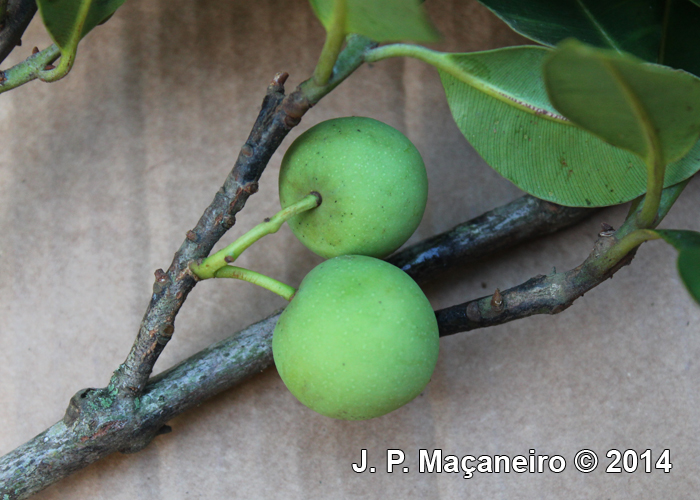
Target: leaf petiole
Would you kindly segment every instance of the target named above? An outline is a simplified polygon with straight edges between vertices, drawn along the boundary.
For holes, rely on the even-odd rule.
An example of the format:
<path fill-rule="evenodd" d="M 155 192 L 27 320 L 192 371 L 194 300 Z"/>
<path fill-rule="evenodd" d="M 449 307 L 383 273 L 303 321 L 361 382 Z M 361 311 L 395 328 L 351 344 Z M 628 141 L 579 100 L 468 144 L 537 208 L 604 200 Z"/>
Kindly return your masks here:
<path fill-rule="evenodd" d="M 661 199 L 661 195 L 664 188 L 664 181 L 666 166 L 661 160 L 659 149 L 655 148 L 652 151 L 652 158 L 647 159 L 647 192 L 642 203 L 641 210 L 637 215 L 637 226 L 645 228 L 653 227 L 656 220 Z"/>
<path fill-rule="evenodd" d="M 646 241 L 657 239 L 661 236 L 655 230 L 638 227 L 639 216 L 643 208 L 644 200 L 648 194 L 635 200 L 625 221 L 615 234 L 618 239 L 606 252 L 594 260 L 594 267 L 599 269 L 610 268 L 619 262 L 630 252 Z M 664 189 L 659 197 L 657 214 L 654 219 L 654 225 L 665 217 L 689 182 L 690 178 L 684 181 Z"/>
<path fill-rule="evenodd" d="M 207 279 L 215 277 L 218 271 L 234 261 L 249 247 L 264 236 L 278 231 L 284 222 L 301 213 L 317 207 L 321 204 L 322 199 L 320 193 L 312 192 L 297 202 L 287 207 L 268 220 L 256 226 L 225 248 L 203 260 L 201 264 L 190 264 L 191 271 L 201 279 Z"/>
<path fill-rule="evenodd" d="M 83 35 L 83 28 L 93 2 L 93 0 L 83 0 L 79 8 L 77 15 L 77 22 L 75 28 L 72 32 L 70 37 L 64 47 L 61 47 L 61 56 L 58 67 L 40 72 L 39 77 L 43 82 L 54 82 L 66 76 L 73 66 L 77 52 L 78 45 Z"/>
<path fill-rule="evenodd" d="M 314 83 L 320 86 L 326 85 L 332 75 L 333 69 L 342 48 L 346 36 L 347 0 L 335 0 L 330 28 L 327 31 L 326 39 L 318 62 L 313 75 Z"/>
<path fill-rule="evenodd" d="M 641 210 L 637 215 L 637 225 L 641 228 L 648 228 L 653 226 L 657 216 L 661 199 L 661 194 L 664 188 L 664 179 L 666 167 L 663 157 L 663 150 L 660 137 L 653 120 L 645 106 L 636 93 L 614 65 L 605 61 L 604 66 L 620 88 L 625 90 L 624 97 L 631 112 L 643 130 L 643 137 L 647 152 L 644 159 L 647 167 L 647 192 L 641 206 Z"/>
<path fill-rule="evenodd" d="M 626 235 L 607 251 L 605 256 L 605 260 L 614 262 L 618 262 L 630 252 L 646 241 L 658 239 L 661 237 L 654 231 L 647 229 L 638 229 Z"/>

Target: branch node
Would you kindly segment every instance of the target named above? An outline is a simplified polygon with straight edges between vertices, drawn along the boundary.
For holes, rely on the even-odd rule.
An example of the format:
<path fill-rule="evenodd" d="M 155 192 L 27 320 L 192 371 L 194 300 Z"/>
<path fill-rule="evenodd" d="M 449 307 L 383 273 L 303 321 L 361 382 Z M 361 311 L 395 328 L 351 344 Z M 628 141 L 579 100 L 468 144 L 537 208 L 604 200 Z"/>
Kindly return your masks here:
<path fill-rule="evenodd" d="M 609 224 L 605 222 L 601 222 L 601 232 L 599 232 L 598 236 L 601 237 L 610 237 L 614 235 L 615 231 L 614 227 Z"/>
<path fill-rule="evenodd" d="M 273 78 L 268 88 L 268 93 L 274 92 L 278 92 L 283 93 L 284 91 L 284 85 L 289 76 L 288 72 L 278 72 Z"/>
<path fill-rule="evenodd" d="M 164 283 L 168 281 L 168 277 L 166 273 L 162 269 L 158 268 L 154 273 L 156 280 L 160 283 Z"/>
<path fill-rule="evenodd" d="M 80 418 L 81 412 L 81 400 L 85 399 L 89 393 L 95 389 L 87 388 L 89 389 L 82 389 L 72 396 L 66 409 L 64 416 L 62 420 L 67 427 L 71 427 Z"/>
<path fill-rule="evenodd" d="M 491 299 L 491 305 L 492 309 L 496 312 L 501 312 L 504 308 L 504 303 L 502 295 L 497 287 Z"/>
<path fill-rule="evenodd" d="M 156 339 L 157 344 L 164 346 L 170 341 L 174 333 L 175 329 L 173 324 L 169 323 L 164 327 Z"/>
<path fill-rule="evenodd" d="M 299 118 L 288 115 L 286 115 L 284 119 L 284 125 L 290 129 L 294 127 L 300 123 L 301 119 L 299 116 Z"/>
<path fill-rule="evenodd" d="M 470 321 L 477 322 L 481 320 L 482 316 L 477 301 L 472 301 L 467 305 L 466 309 L 466 313 L 467 317 Z"/>
<path fill-rule="evenodd" d="M 160 294 L 170 281 L 169 276 L 161 269 L 157 269 L 154 273 L 156 281 L 154 282 L 153 289 L 153 293 L 157 295 Z"/>
<path fill-rule="evenodd" d="M 188 230 L 186 234 L 186 238 L 190 241 L 195 242 L 197 242 L 199 238 L 198 238 L 196 233 L 194 231 L 190 230 Z"/>
<path fill-rule="evenodd" d="M 292 128 L 300 122 L 302 117 L 311 106 L 307 96 L 302 93 L 297 91 L 286 98 L 283 104 L 284 120 L 284 125 L 289 128 Z"/>

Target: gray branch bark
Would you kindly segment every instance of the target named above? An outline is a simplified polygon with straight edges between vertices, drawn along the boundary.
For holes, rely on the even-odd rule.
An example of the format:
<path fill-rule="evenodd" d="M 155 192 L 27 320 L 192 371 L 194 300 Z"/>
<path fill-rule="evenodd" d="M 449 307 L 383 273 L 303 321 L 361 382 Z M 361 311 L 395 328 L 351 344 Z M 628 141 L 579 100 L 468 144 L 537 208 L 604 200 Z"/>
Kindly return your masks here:
<path fill-rule="evenodd" d="M 83 389 L 73 396 L 63 419 L 36 437 L 0 459 L 0 498 L 17 499 L 26 498 L 83 467 L 116 451 L 127 453 L 139 451 L 156 436 L 169 430 L 166 422 L 211 397 L 238 384 L 272 365 L 271 337 L 281 310 L 271 316 L 198 353 L 149 381 L 142 393 L 132 402 L 113 397 L 115 389 Z M 528 240 L 544 232 L 550 232 L 570 226 L 595 210 L 560 207 L 525 196 L 427 241 L 440 242 L 434 249 L 441 257 L 432 264 L 426 264 L 424 257 L 432 249 L 424 242 L 397 253 L 389 260 L 404 263 L 408 272 L 416 281 L 424 282 L 435 275 L 435 271 L 465 262 L 487 253 L 490 246 L 503 248 Z M 502 224 L 510 228 L 499 240 L 485 237 L 475 242 L 464 237 L 466 233 L 485 234 L 496 224 Z"/>
<path fill-rule="evenodd" d="M 116 451 L 127 453 L 140 450 L 157 435 L 170 429 L 164 424 L 173 417 L 270 366 L 272 362 L 271 337 L 277 318 L 277 314 L 251 326 L 229 338 L 213 345 L 151 380 L 133 408 L 118 404 L 104 408 L 106 400 L 102 389 L 83 389 L 74 395 L 62 420 L 45 431 L 0 459 L 0 497 L 4 500 L 24 499 L 82 468 Z"/>
<path fill-rule="evenodd" d="M 21 39 L 26 29 L 37 11 L 37 6 L 35 0 L 8 0 L 4 20 L 0 28 L 0 64 L 9 55 L 16 46 L 21 45 Z"/>
<path fill-rule="evenodd" d="M 487 296 L 443 309 L 436 312 L 441 336 L 449 335 L 501 324 L 539 314 L 557 314 L 571 306 L 574 301 L 615 274 L 619 269 L 630 263 L 636 253 L 636 249 L 630 252 L 619 261 L 609 260 L 608 253 L 622 238 L 637 229 L 635 214 L 639 212 L 642 203 L 638 203 L 619 231 L 610 230 L 609 226 L 599 236 L 588 258 L 579 266 L 569 271 L 536 276 L 522 284 L 491 296 Z M 689 181 L 689 180 L 663 190 L 661 203 L 655 225 L 660 223 Z"/>
<path fill-rule="evenodd" d="M 197 283 L 197 278 L 188 267 L 190 263 L 205 258 L 216 243 L 235 222 L 235 216 L 243 207 L 248 197 L 258 191 L 258 181 L 272 155 L 292 128 L 298 124 L 306 111 L 340 83 L 362 64 L 365 50 L 374 44 L 366 38 L 357 36 L 350 39 L 345 50 L 340 54 L 330 81 L 325 85 L 320 87 L 314 84 L 312 79 L 303 83 L 289 95 L 285 96 L 283 86 L 288 74 L 278 74 L 268 88 L 261 110 L 249 136 L 224 184 L 193 230 L 188 231 L 185 239 L 167 271 L 157 270 L 152 298 L 141 324 L 137 337 L 124 363 L 114 373 L 107 392 L 120 399 L 132 399 L 139 396 L 145 387 L 154 365 L 175 331 L 175 319 L 187 296 Z"/>
<path fill-rule="evenodd" d="M 475 260 L 530 239 L 552 233 L 586 218 L 599 209 L 566 207 L 538 199 L 530 195 L 526 195 L 514 201 L 485 213 L 448 231 L 428 239 L 390 257 L 388 261 L 411 275 L 418 281 L 453 266 L 461 261 L 466 262 Z"/>
<path fill-rule="evenodd" d="M 191 358 L 200 372 L 186 383 L 178 378 L 192 373 L 186 367 L 171 372 L 176 380 L 159 378 L 148 385 L 153 366 L 174 332 L 175 316 L 198 280 L 188 268 L 190 263 L 206 257 L 214 245 L 235 222 L 235 216 L 243 207 L 248 197 L 257 191 L 257 182 L 272 155 L 289 131 L 299 123 L 305 112 L 352 73 L 364 61 L 364 52 L 377 44 L 363 37 L 352 35 L 339 57 L 327 85 L 319 86 L 309 79 L 285 97 L 283 86 L 288 74 L 278 73 L 269 86 L 256 122 L 229 176 L 193 230 L 189 231 L 167 272 L 157 269 L 152 297 L 133 346 L 124 363 L 116 369 L 107 388 L 80 390 L 71 400 L 63 420 L 32 440 L 0 459 L 0 499 L 7 500 L 27 497 L 79 469 L 115 451 L 137 452 L 165 429 L 164 422 L 189 407 L 191 401 L 200 402 L 270 364 L 269 349 L 253 342 L 251 354 L 245 348 L 246 334 L 260 340 L 260 327 L 250 327 L 234 339 L 235 348 L 228 346 L 227 359 L 236 359 L 228 376 L 211 366 L 197 363 L 198 357 Z M 166 391 L 175 403 L 167 406 L 168 397 L 159 393 L 158 388 Z M 268 333 L 272 331 L 271 323 L 263 321 Z M 222 348 L 211 347 L 209 353 L 221 352 Z M 209 374 L 215 378 L 207 383 Z"/>
<path fill-rule="evenodd" d="M 116 451 L 127 453 L 139 451 L 158 435 L 169 431 L 166 422 L 186 410 L 268 368 L 273 362 L 271 344 L 273 330 L 281 310 L 269 317 L 200 352 L 149 381 L 141 395 L 129 405 L 109 394 L 109 389 L 87 389 L 79 391 L 71 400 L 63 419 L 36 437 L 0 459 L 0 496 L 9 500 L 26 498 L 83 467 Z M 493 297 L 486 297 L 437 312 L 441 336 L 498 324 L 534 314 L 561 312 L 585 292 L 610 277 L 633 258 L 632 252 L 619 262 L 605 260 L 605 251 L 635 228 L 628 223 L 615 233 L 600 237 L 588 259 L 574 270 L 549 276 L 539 276 L 503 293 L 501 305 L 494 303 Z M 464 263 L 465 252 L 483 256 L 486 250 L 459 236 L 458 228 L 469 228 L 479 235 L 482 225 L 489 226 L 497 215 L 509 212 L 501 207 L 431 240 L 451 247 L 452 252 L 443 252 L 439 268 Z M 541 217 L 541 211 L 552 209 L 520 198 L 505 207 L 522 207 L 524 203 L 529 209 L 503 221 L 512 224 L 511 232 L 520 235 L 515 238 L 505 237 L 511 245 L 531 238 L 534 233 L 524 230 Z M 431 249 L 424 242 L 409 248 L 391 258 L 397 262 L 414 262 Z M 571 218 L 572 209 L 562 209 L 550 222 L 561 229 L 572 224 L 586 213 Z M 666 189 L 659 220 L 664 216 L 686 183 Z M 435 266 L 408 266 L 408 273 L 421 282 L 434 275 Z M 480 244 L 489 245 L 494 243 L 487 238 Z M 509 246 L 496 241 L 497 247 Z"/>

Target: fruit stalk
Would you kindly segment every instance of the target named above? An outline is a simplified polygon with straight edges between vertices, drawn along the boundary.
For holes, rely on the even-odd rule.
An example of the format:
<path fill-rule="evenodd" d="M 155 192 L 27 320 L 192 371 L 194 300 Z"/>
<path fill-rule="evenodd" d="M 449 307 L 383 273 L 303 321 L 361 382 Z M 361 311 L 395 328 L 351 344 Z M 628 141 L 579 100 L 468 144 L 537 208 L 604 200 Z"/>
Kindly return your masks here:
<path fill-rule="evenodd" d="M 277 232 L 285 222 L 294 216 L 317 207 L 321 204 L 322 199 L 320 193 L 312 192 L 299 201 L 278 212 L 275 216 L 256 226 L 222 250 L 207 258 L 200 264 L 192 264 L 190 268 L 194 274 L 203 280 L 215 277 L 218 271 L 234 261 L 249 247 L 264 236 Z"/>
<path fill-rule="evenodd" d="M 291 301 L 297 290 L 293 287 L 267 276 L 245 268 L 227 265 L 219 269 L 215 274 L 214 278 L 232 278 L 242 280 L 262 287 L 280 296 L 289 301 Z"/>

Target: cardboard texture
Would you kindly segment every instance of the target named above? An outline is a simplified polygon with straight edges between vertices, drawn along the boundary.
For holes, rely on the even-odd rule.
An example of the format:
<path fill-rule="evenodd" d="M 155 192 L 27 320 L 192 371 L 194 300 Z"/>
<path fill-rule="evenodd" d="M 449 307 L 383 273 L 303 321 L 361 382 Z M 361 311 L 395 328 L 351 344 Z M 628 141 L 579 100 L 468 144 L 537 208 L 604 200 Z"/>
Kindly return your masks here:
<path fill-rule="evenodd" d="M 417 400 L 389 415 L 366 422 L 335 421 L 313 413 L 296 401 L 272 369 L 171 421 L 173 433 L 159 437 L 138 455 L 112 455 L 38 494 L 37 499 L 314 498 L 525 498 L 690 498 L 700 487 L 699 447 L 700 311 L 684 290 L 675 271 L 676 251 L 659 241 L 644 245 L 632 264 L 557 316 L 540 316 L 442 340 L 440 358 L 432 382 Z M 168 267 L 173 254 L 221 185 L 250 129 L 270 78 L 278 71 L 289 71 L 288 90 L 311 74 L 325 35 L 306 1 L 131 1 L 82 42 L 72 74 L 54 85 L 32 82 L 1 97 L 0 200 L 0 453 L 7 453 L 61 418 L 70 397 L 80 388 L 104 386 L 127 354 L 151 294 L 154 269 Z M 277 174 L 284 149 L 305 129 L 332 116 L 363 115 L 382 120 L 406 133 L 424 156 L 430 179 L 429 206 L 411 244 L 522 195 L 519 190 L 488 167 L 465 141 L 452 120 L 435 70 L 418 61 L 391 60 L 364 67 L 309 112 L 275 155 L 226 242 L 278 211 Z M 627 207 L 613 207 L 575 227 L 438 276 L 424 289 L 436 309 L 515 285 L 532 276 L 578 265 L 590 251 L 602 220 L 619 227 Z M 225 280 L 198 284 L 176 321 L 176 333 L 156 366 L 156 373 L 282 307 L 284 300 L 246 283 Z M 427 5 L 444 38 L 442 50 L 470 51 L 526 43 L 486 9 L 470 0 L 433 0 Z M 418 473 L 419 449 L 454 455 L 561 455 L 567 460 L 564 472 L 479 474 L 466 480 L 461 473 Z M 286 227 L 240 259 L 240 264 L 294 285 L 320 260 L 299 244 Z M 653 460 L 669 448 L 672 472 L 606 474 L 610 450 L 652 450 Z M 697 208 L 700 182 L 694 180 L 664 223 L 664 227 L 700 230 Z M 36 18 L 8 64 L 29 56 L 32 46 L 45 47 L 49 40 Z M 574 456 L 584 447 L 596 451 L 601 462 L 590 475 L 575 471 Z M 387 474 L 386 449 L 404 450 L 406 462 Z M 363 448 L 377 472 L 354 473 Z"/>

